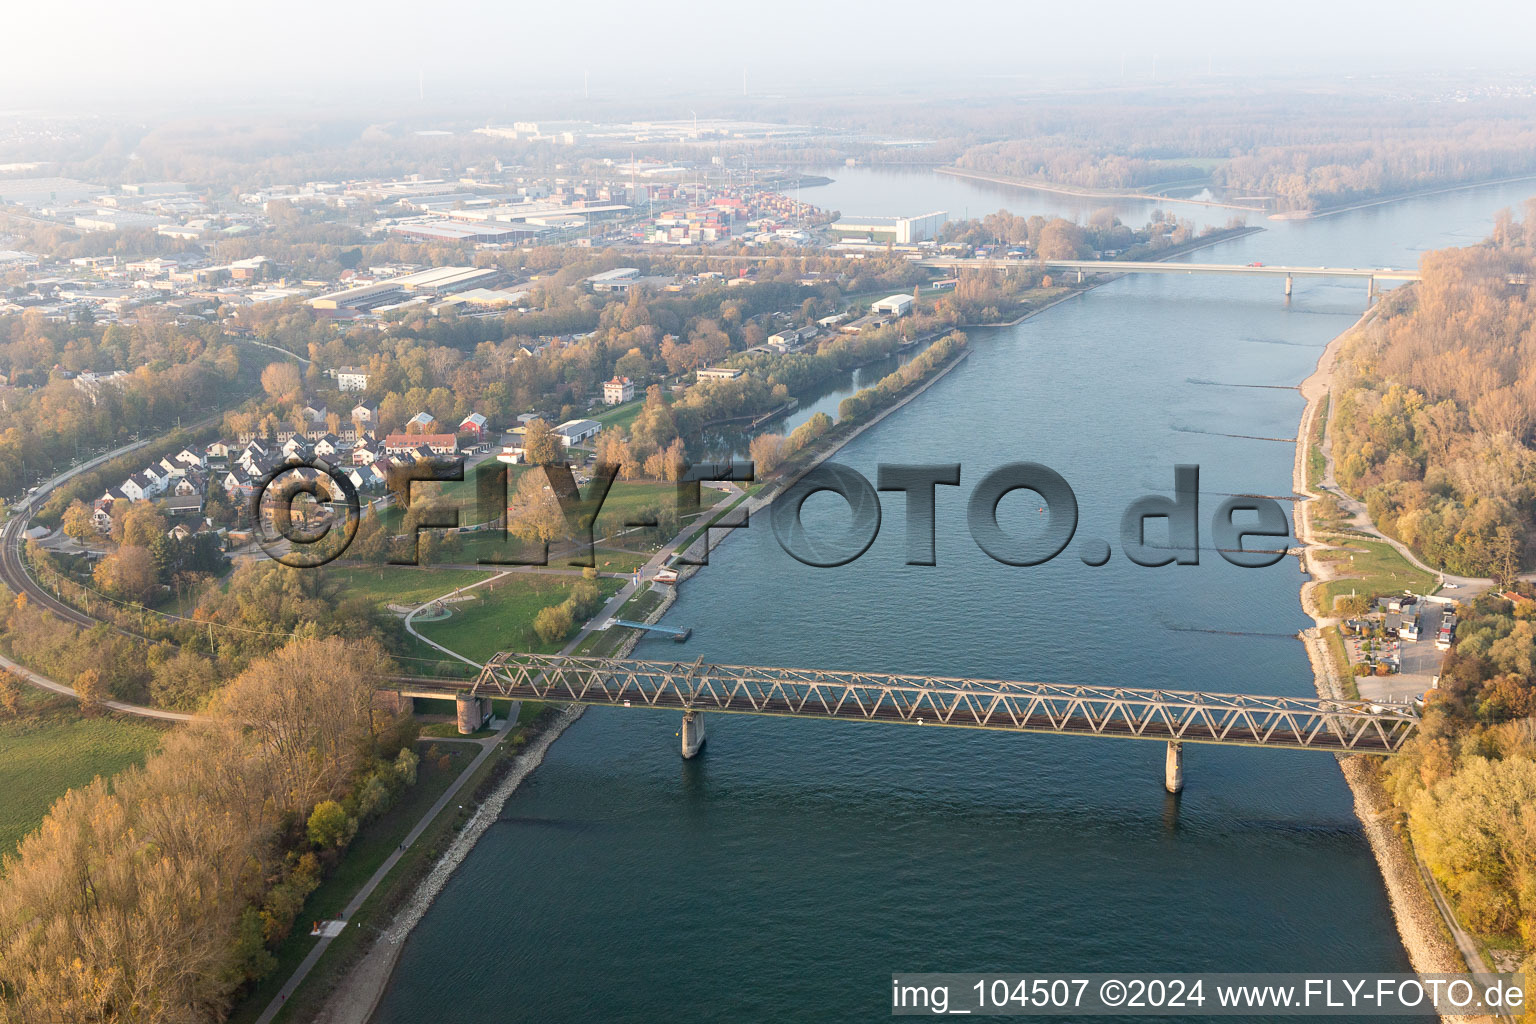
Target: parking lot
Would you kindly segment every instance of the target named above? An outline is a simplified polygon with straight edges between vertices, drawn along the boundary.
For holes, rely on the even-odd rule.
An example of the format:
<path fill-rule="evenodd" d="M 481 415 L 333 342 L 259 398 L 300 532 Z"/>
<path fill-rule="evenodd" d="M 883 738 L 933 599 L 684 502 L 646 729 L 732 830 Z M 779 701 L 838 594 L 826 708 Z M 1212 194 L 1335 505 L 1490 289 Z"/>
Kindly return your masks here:
<path fill-rule="evenodd" d="M 1436 649 L 1435 638 L 1445 611 L 1445 605 L 1422 601 L 1409 608 L 1419 614 L 1420 632 L 1418 641 L 1378 639 L 1379 653 L 1396 658 L 1400 670 L 1390 675 L 1357 677 L 1356 682 L 1361 696 L 1367 699 L 1385 702 L 1399 702 L 1420 696 L 1432 686 L 1446 652 Z M 1361 641 L 1354 637 L 1344 637 L 1352 665 L 1362 660 Z M 1398 629 L 1402 620 L 1402 613 L 1387 612 L 1385 619 L 1388 630 Z"/>

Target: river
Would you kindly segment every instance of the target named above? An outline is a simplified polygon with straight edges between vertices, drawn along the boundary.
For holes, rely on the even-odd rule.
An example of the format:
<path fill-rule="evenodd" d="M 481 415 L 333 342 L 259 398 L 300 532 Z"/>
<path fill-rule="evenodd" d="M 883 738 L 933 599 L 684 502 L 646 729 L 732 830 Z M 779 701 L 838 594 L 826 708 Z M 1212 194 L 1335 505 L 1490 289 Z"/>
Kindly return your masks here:
<path fill-rule="evenodd" d="M 890 974 L 900 971 L 1409 970 L 1378 874 L 1335 761 L 1325 754 L 1188 746 L 1183 796 L 1162 791 L 1162 744 L 714 715 L 702 758 L 680 760 L 677 714 L 593 709 L 564 735 L 464 863 L 412 935 L 376 1019 L 380 1022 L 869 1020 L 886 1017 Z M 765 519 L 730 538 L 683 591 L 665 621 L 694 629 L 686 649 L 648 640 L 635 656 L 1312 696 L 1294 558 L 1262 571 L 1233 568 L 1207 549 L 1199 566 L 1135 567 L 1118 550 L 1119 511 L 1140 494 L 1171 490 L 1175 463 L 1201 466 L 1202 531 L 1224 493 L 1289 494 L 1293 446 L 1225 435 L 1292 438 L 1303 403 L 1296 391 L 1230 385 L 1296 385 L 1365 305 L 1364 284 L 1299 281 L 1289 306 L 1271 279 L 1148 276 L 1120 279 L 1014 327 L 972 330 L 973 356 L 911 404 L 853 441 L 836 457 L 873 479 L 878 463 L 962 462 L 962 486 L 939 489 L 937 567 L 906 567 L 902 498 L 887 494 L 880 537 L 860 560 L 838 569 L 809 569 L 781 552 Z M 1264 223 L 1269 230 L 1201 252 L 1201 261 L 1411 266 L 1423 250 L 1480 239 L 1500 207 L 1519 203 L 1536 185 L 1514 185 L 1429 197 L 1312 221 Z M 1078 536 L 1109 538 L 1117 550 L 1107 566 L 1087 568 L 1073 547 L 1048 565 L 1022 569 L 991 562 L 965 530 L 965 501 L 987 470 L 1017 459 L 1043 462 L 1067 477 L 1082 509 Z M 801 198 L 849 213 L 918 214 L 931 208 L 1058 213 L 1062 200 L 931 175 L 853 169 Z M 1000 506 L 1003 527 L 1025 533 L 1038 511 L 1016 495 Z M 808 502 L 807 522 L 836 529 L 835 498 Z M 1174 206 L 1198 222 L 1225 222 L 1231 211 Z"/>

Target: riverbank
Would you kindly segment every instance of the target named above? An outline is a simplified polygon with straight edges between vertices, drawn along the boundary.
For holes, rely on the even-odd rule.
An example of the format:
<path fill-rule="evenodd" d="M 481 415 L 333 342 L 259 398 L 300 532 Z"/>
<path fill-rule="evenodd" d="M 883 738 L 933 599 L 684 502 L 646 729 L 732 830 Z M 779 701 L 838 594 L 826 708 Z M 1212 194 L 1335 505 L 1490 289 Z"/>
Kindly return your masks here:
<path fill-rule="evenodd" d="M 581 717 L 586 707 L 580 705 L 567 706 L 518 757 L 388 924 L 358 961 L 349 968 L 315 1019 L 313 1024 L 367 1024 L 385 994 L 406 941 L 459 866 L 488 829 L 499 819 L 502 809 L 524 780 L 539 766 L 556 740 Z M 659 605 L 642 619 L 648 623 L 658 621 L 675 600 L 675 590 L 668 589 Z M 635 631 L 625 640 L 614 656 L 627 657 L 641 636 Z"/>
<path fill-rule="evenodd" d="M 981 172 L 947 166 L 934 168 L 938 173 L 1048 193 L 1086 199 L 1123 200 L 1175 203 L 1232 209 L 1258 213 L 1266 213 L 1266 207 L 1230 203 L 1218 201 L 1171 197 L 1149 193 L 1086 189 L 1078 187 L 1059 185 L 987 172 Z"/>
<path fill-rule="evenodd" d="M 1423 973 L 1457 972 L 1469 969 L 1410 851 L 1393 826 L 1398 816 L 1366 756 L 1339 757 L 1341 772 L 1354 797 L 1354 808 L 1381 874 L 1400 939 L 1416 972 Z M 1334 574 L 1328 563 L 1313 556 L 1327 546 L 1316 541 L 1311 520 L 1312 504 L 1323 496 L 1312 488 L 1307 469 L 1312 441 L 1331 390 L 1335 364 L 1344 342 L 1373 316 L 1370 311 L 1328 343 L 1314 371 L 1299 387 L 1306 404 L 1299 424 L 1293 474 L 1293 491 L 1303 499 L 1295 503 L 1295 530 L 1299 542 L 1301 569 L 1308 577 L 1301 589 L 1302 606 L 1316 624 L 1301 635 L 1312 666 L 1317 694 L 1326 699 L 1353 699 L 1324 633 L 1337 622 L 1315 598 L 1319 590 Z"/>
<path fill-rule="evenodd" d="M 1312 220 L 1408 200 L 1526 181 L 1536 181 L 1536 175 L 1520 175 L 1512 177 L 1396 194 L 1376 199 L 1314 211 L 1283 211 L 1269 215 L 1269 219 L 1278 221 L 1293 220 Z"/>
<path fill-rule="evenodd" d="M 1089 291 L 1125 277 L 1123 273 L 1098 274 L 1094 280 L 1071 284 L 1072 290 L 1036 308 L 1027 310 L 1014 320 L 996 323 L 961 324 L 959 329 L 1012 327 L 1065 301 L 1085 294 Z M 1149 258 L 1148 262 L 1159 262 L 1263 231 L 1261 226 L 1244 226 L 1238 228 L 1224 229 L 1163 250 Z"/>

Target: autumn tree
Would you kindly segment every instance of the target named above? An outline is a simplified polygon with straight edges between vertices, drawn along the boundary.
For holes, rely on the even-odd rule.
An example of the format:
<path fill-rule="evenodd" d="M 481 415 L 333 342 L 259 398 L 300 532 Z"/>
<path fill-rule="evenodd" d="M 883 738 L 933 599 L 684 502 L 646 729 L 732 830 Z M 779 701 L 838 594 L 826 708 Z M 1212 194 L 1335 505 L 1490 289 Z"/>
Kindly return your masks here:
<path fill-rule="evenodd" d="M 66 535 L 83 544 L 88 543 L 100 537 L 94 522 L 92 510 L 83 501 L 76 499 L 67 507 L 62 520 L 62 529 Z"/>
<path fill-rule="evenodd" d="M 564 604 L 545 607 L 538 612 L 534 620 L 534 629 L 540 640 L 547 644 L 553 645 L 565 640 L 573 627 L 573 618 L 570 608 Z"/>
<path fill-rule="evenodd" d="M 116 551 L 102 559 L 93 570 L 93 580 L 98 588 L 110 595 L 131 602 L 144 602 L 152 595 L 157 584 L 157 574 L 153 558 L 148 548 L 132 545 L 123 545 Z"/>
<path fill-rule="evenodd" d="M 83 671 L 76 675 L 73 681 L 73 688 L 79 701 L 88 714 L 99 712 L 108 695 L 101 674 L 98 670 L 91 668 Z"/>
<path fill-rule="evenodd" d="M 16 717 L 20 710 L 21 702 L 21 685 L 13 674 L 7 671 L 0 673 L 0 710 L 8 717 Z"/>
<path fill-rule="evenodd" d="M 274 756 L 270 759 L 274 788 L 283 808 L 306 815 L 327 794 L 339 791 L 342 781 L 355 771 L 385 718 L 373 710 L 374 689 L 379 679 L 389 674 L 387 659 L 375 641 L 347 642 L 334 639 L 293 642 L 266 659 L 255 662 L 218 694 L 214 706 L 221 717 L 245 723 Z"/>
<path fill-rule="evenodd" d="M 138 501 L 130 503 L 126 510 L 113 517 L 114 538 L 119 544 L 147 548 L 151 546 L 156 538 L 165 535 L 166 525 L 164 517 L 152 502 Z"/>
<path fill-rule="evenodd" d="M 749 453 L 754 465 L 755 474 L 760 479 L 770 476 L 783 462 L 785 455 L 785 438 L 778 434 L 759 434 L 750 441 Z"/>
<path fill-rule="evenodd" d="M 547 465 L 562 461 L 564 457 L 564 447 L 559 437 L 545 420 L 537 418 L 527 424 L 523 441 L 526 461 L 533 465 Z"/>
<path fill-rule="evenodd" d="M 281 361 L 271 363 L 262 371 L 261 382 L 263 389 L 274 402 L 284 405 L 297 401 L 301 394 L 302 380 L 298 367 L 293 362 Z"/>

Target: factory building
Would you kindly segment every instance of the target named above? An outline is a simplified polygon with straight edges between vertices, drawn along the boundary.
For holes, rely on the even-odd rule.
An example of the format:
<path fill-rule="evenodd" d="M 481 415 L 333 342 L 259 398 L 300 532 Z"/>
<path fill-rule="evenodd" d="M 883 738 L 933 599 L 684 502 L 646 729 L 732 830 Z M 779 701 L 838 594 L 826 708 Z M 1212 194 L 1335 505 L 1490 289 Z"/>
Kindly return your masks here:
<path fill-rule="evenodd" d="M 913 217 L 852 217 L 842 219 L 828 226 L 832 232 L 843 237 L 854 238 L 865 238 L 902 244 L 932 240 L 949 217 L 946 211 L 936 211 Z"/>

